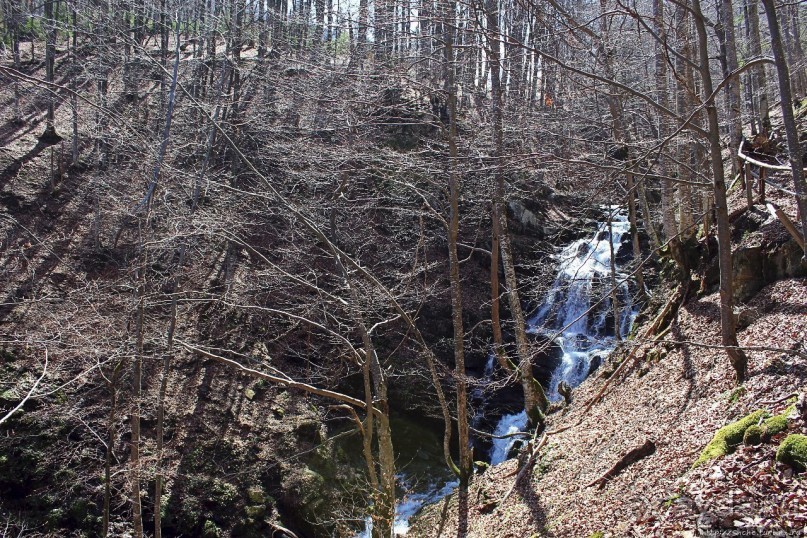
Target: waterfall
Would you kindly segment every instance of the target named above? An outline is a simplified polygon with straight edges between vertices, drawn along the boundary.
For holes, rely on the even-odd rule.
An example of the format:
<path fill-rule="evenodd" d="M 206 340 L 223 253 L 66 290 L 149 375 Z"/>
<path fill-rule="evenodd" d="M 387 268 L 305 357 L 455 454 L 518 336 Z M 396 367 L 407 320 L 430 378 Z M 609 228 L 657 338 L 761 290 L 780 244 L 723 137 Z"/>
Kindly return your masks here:
<path fill-rule="evenodd" d="M 611 235 L 606 223 L 600 223 L 596 232 L 587 238 L 576 241 L 561 250 L 555 257 L 557 261 L 557 272 L 554 282 L 539 308 L 527 321 L 527 332 L 549 336 L 561 348 L 563 356 L 560 365 L 552 374 L 547 396 L 554 401 L 559 401 L 558 386 L 563 380 L 572 387 L 578 386 L 589 374 L 594 356 L 603 357 L 615 348 L 617 330 L 622 338 L 627 335 L 637 313 L 633 305 L 627 282 L 619 283 L 618 296 L 620 307 L 619 320 L 614 320 L 610 293 L 610 279 L 611 243 L 615 256 L 619 252 L 623 238 L 628 236 L 630 225 L 624 212 L 611 207 L 605 209 L 612 212 Z M 406 471 L 396 476 L 401 495 L 396 503 L 394 531 L 397 536 L 407 533 L 410 518 L 424 506 L 435 502 L 450 494 L 458 485 L 457 480 L 444 478 L 417 485 Z M 525 410 L 518 413 L 502 416 L 493 433 L 495 437 L 489 453 L 490 463 L 495 465 L 506 460 L 514 445 L 521 437 L 511 435 L 525 430 L 528 422 Z M 471 392 L 471 400 L 480 404 L 472 422 L 474 426 L 478 425 L 486 412 L 485 390 L 493 380 L 497 363 L 493 352 L 488 355 L 483 375 Z M 355 538 L 370 538 L 372 525 L 368 517 L 363 531 L 357 534 Z M 617 282 L 626 281 L 626 276 L 617 265 Z M 605 298 L 592 309 L 592 303 L 605 295 Z"/>
<path fill-rule="evenodd" d="M 526 411 L 521 411 L 520 413 L 508 415 L 504 415 L 499 422 L 493 433 L 495 437 L 493 441 L 493 446 L 490 452 L 490 464 L 495 465 L 504 462 L 508 457 L 510 451 L 519 437 L 510 437 L 500 438 L 503 436 L 512 434 L 523 431 L 527 427 L 528 419 Z"/>
<path fill-rule="evenodd" d="M 607 207 L 612 214 L 611 234 L 607 222 L 599 223 L 597 231 L 592 235 L 569 244 L 556 256 L 558 269 L 555 279 L 541 306 L 527 321 L 527 332 L 543 335 L 553 339 L 562 351 L 561 363 L 552 374 L 547 394 L 550 400 L 559 401 L 558 387 L 562 381 L 574 388 L 584 381 L 592 369 L 592 360 L 596 357 L 604 357 L 615 348 L 617 331 L 621 337 L 626 337 L 637 312 L 633 304 L 626 277 L 617 265 L 618 300 L 620 308 L 619 319 L 614 321 L 611 295 L 607 293 L 611 286 L 611 245 L 616 256 L 631 227 L 625 212 L 613 207 Z M 493 434 L 500 436 L 524 430 L 527 424 L 526 413 L 521 413 L 502 416 Z M 491 464 L 499 463 L 505 460 L 517 438 L 495 439 L 490 454 Z M 604 295 L 608 294 L 595 307 L 591 306 Z"/>

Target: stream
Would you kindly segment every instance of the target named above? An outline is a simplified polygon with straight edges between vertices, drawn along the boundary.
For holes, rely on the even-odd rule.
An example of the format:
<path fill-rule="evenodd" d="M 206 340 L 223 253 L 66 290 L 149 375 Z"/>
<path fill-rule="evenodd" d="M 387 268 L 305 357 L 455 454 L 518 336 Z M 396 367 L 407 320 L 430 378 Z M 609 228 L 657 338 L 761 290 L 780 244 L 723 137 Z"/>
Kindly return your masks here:
<path fill-rule="evenodd" d="M 628 248 L 630 226 L 626 213 L 616 208 L 605 207 L 612 212 L 611 234 L 607 222 L 600 222 L 595 233 L 568 245 L 555 255 L 557 270 L 553 284 L 538 309 L 527 319 L 527 332 L 549 338 L 560 348 L 562 355 L 559 366 L 552 373 L 547 391 L 550 401 L 560 401 L 558 387 L 562 381 L 574 388 L 584 381 L 602 362 L 617 345 L 617 332 L 622 339 L 626 337 L 638 312 L 633 303 L 627 276 L 617 263 L 616 272 L 619 313 L 616 321 L 610 294 L 592 309 L 592 299 L 601 297 L 611 289 L 611 248 L 617 261 L 621 248 Z M 438 501 L 453 492 L 458 482 L 441 473 L 430 482 L 422 482 L 420 476 L 404 469 L 398 479 L 402 494 L 396 506 L 395 535 L 403 535 L 408 531 L 410 518 L 417 514 L 424 506 Z M 494 437 L 525 431 L 527 425 L 526 411 L 501 416 L 493 432 Z M 493 465 L 501 463 L 510 457 L 518 436 L 494 439 L 488 455 L 488 462 Z M 484 389 L 493 377 L 498 364 L 490 353 L 484 373 L 471 397 L 478 401 L 484 397 Z M 368 525 L 356 538 L 370 537 L 371 533 Z M 440 457 L 435 463 L 436 467 L 445 467 Z M 475 422 L 483 418 L 477 415 Z"/>

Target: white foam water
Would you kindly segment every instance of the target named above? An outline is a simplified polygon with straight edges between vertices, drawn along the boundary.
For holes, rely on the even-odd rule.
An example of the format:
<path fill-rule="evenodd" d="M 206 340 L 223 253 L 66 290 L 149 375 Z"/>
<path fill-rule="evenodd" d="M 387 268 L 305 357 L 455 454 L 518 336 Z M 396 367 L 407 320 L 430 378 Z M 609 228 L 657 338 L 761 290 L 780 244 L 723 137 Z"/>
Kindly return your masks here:
<path fill-rule="evenodd" d="M 626 277 L 617 265 L 617 291 L 620 310 L 619 320 L 613 321 L 613 308 L 611 295 L 599 296 L 611 288 L 611 249 L 617 255 L 631 227 L 626 214 L 614 207 L 607 207 L 607 211 L 611 212 L 611 230 L 609 234 L 607 222 L 599 223 L 597 231 L 592 235 L 569 244 L 557 255 L 558 270 L 554 281 L 542 304 L 527 323 L 527 331 L 551 337 L 562 351 L 561 363 L 552 374 L 547 394 L 551 401 L 559 400 L 558 386 L 564 381 L 574 389 L 589 375 L 592 359 L 597 355 L 604 357 L 615 348 L 617 330 L 621 338 L 627 336 L 636 314 Z M 524 430 L 527 424 L 526 412 L 502 416 L 493 435 L 504 435 Z M 492 465 L 505 460 L 518 437 L 495 439 L 490 454 Z"/>

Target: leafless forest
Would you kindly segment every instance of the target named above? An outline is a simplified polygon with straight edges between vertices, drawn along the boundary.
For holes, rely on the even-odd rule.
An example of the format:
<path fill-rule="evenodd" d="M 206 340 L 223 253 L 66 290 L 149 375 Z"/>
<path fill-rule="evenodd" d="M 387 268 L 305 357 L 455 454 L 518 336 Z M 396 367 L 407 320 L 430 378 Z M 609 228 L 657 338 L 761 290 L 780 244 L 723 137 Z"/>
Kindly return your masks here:
<path fill-rule="evenodd" d="M 635 511 L 602 525 L 596 513 L 572 524 L 559 505 L 578 502 L 644 461 L 666 461 L 665 444 L 646 426 L 651 442 L 615 445 L 599 465 L 581 463 L 586 494 L 559 502 L 535 477 L 568 431 L 585 440 L 584 416 L 603 414 L 615 392 L 636 403 L 649 391 L 633 386 L 669 353 L 709 354 L 709 363 L 670 373 L 672 387 L 696 369 L 703 401 L 729 401 L 729 412 L 703 419 L 714 427 L 678 444 L 698 452 L 680 458 L 665 488 L 687 473 L 717 429 L 763 406 L 767 418 L 788 405 L 785 429 L 763 431 L 748 462 L 765 456 L 797 508 L 768 517 L 767 508 L 733 508 L 763 528 L 803 533 L 807 494 L 796 473 L 807 465 L 804 406 L 807 195 L 803 173 L 807 84 L 804 5 L 774 0 L 545 0 L 313 0 L 108 0 L 2 0 L 0 159 L 0 535 L 9 536 L 391 537 L 401 532 L 394 512 L 412 455 L 401 447 L 419 440 L 417 454 L 430 452 L 435 475 L 456 477 L 456 492 L 413 522 L 409 536 L 662 536 L 717 527 L 652 527 Z M 589 287 L 581 315 L 560 329 L 534 325 L 556 295 L 559 249 L 591 235 L 610 247 L 609 263 Z M 558 382 L 558 335 L 602 305 L 601 333 L 616 341 L 581 385 Z M 484 471 L 496 415 L 526 412 L 525 438 L 515 470 L 505 475 Z M 549 505 L 526 526 L 508 529 L 507 502 L 532 506 L 526 483 Z M 497 499 L 483 497 L 485 479 L 502 489 Z M 620 217 L 626 225 L 622 245 L 613 239 Z M 763 334 L 765 316 L 777 314 L 778 325 Z M 771 454 L 794 446 L 791 461 Z M 778 359 L 794 367 L 780 372 L 770 365 Z M 401 417 L 423 429 L 406 431 Z"/>

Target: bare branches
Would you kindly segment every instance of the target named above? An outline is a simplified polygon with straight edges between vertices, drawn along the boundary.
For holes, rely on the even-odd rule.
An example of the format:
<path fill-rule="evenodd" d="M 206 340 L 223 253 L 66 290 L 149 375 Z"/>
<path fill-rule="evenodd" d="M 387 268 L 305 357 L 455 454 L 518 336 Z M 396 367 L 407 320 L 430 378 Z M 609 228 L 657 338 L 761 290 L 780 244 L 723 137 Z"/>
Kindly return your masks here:
<path fill-rule="evenodd" d="M 241 371 L 251 376 L 266 380 L 286 387 L 292 389 L 299 390 L 334 400 L 342 402 L 361 409 L 366 409 L 365 402 L 341 393 L 320 388 L 304 383 L 296 381 L 288 377 L 282 377 L 278 375 L 271 375 L 245 366 L 234 360 L 214 354 L 203 349 L 199 348 L 181 340 L 177 339 L 176 342 L 191 352 L 216 361 Z"/>
<path fill-rule="evenodd" d="M 26 403 L 35 393 L 37 388 L 46 375 L 48 366 L 48 351 L 46 347 L 44 351 L 44 362 L 41 375 L 36 380 L 27 393 L 18 404 L 6 413 L 0 420 L 0 425 L 1 425 L 17 412 L 24 407 Z"/>

